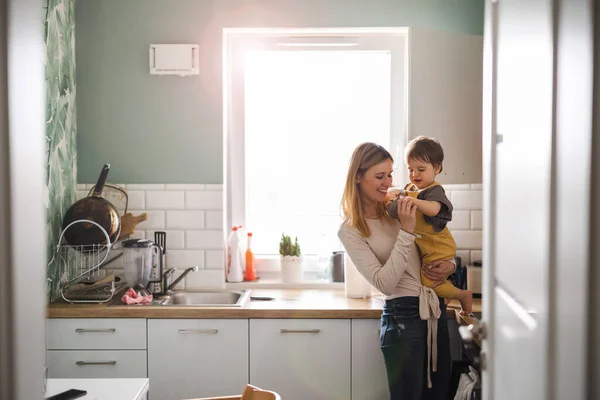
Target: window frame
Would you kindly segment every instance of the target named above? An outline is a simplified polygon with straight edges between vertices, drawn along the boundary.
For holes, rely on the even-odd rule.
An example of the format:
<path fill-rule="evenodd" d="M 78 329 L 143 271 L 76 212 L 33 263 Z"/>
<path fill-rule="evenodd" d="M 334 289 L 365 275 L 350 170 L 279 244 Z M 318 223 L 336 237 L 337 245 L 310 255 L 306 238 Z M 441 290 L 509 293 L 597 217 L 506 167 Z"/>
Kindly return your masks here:
<path fill-rule="evenodd" d="M 408 95 L 409 91 L 409 28 L 309 28 L 289 29 L 267 28 L 223 28 L 223 125 L 224 217 L 223 239 L 225 244 L 232 226 L 246 226 L 245 156 L 244 72 L 243 63 L 244 51 L 249 50 L 275 51 L 280 50 L 300 50 L 387 51 L 391 53 L 392 71 L 391 82 L 390 151 L 395 160 L 394 172 L 395 180 L 404 181 L 408 178 L 403 161 L 403 151 L 408 141 L 409 111 Z M 279 271 L 279 255 L 256 254 L 256 271 Z M 316 255 L 303 253 L 305 269 L 310 271 L 316 263 Z"/>

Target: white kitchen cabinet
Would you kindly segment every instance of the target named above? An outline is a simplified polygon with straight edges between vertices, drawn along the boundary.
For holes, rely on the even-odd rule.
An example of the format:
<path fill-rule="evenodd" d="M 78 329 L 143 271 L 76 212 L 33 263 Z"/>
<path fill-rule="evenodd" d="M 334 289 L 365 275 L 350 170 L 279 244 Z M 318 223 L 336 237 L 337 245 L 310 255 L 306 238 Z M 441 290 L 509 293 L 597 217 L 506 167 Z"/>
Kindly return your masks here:
<path fill-rule="evenodd" d="M 52 378 L 147 378 L 146 319 L 112 319 L 94 318 L 86 319 L 82 318 L 64 319 L 57 318 L 46 320 L 46 360 L 48 368 L 48 376 Z"/>
<path fill-rule="evenodd" d="M 407 95 L 408 104 L 404 111 L 407 115 L 408 141 L 420 135 L 438 138 L 444 149 L 443 171 L 436 179 L 443 184 L 482 183 L 482 118 L 483 64 L 483 36 L 415 28 L 410 28 L 409 34 L 408 69 L 406 78 L 408 82 Z M 402 152 L 396 162 L 403 165 Z"/>
<path fill-rule="evenodd" d="M 210 319 L 149 319 L 148 324 L 148 371 L 150 382 L 150 400 L 179 400 L 187 398 L 233 395 L 240 394 L 248 381 L 248 320 Z"/>
<path fill-rule="evenodd" d="M 387 380 L 387 376 L 384 359 L 380 347 L 380 319 L 353 319 L 352 322 L 352 393 L 352 400 L 389 400 L 389 392 Z"/>
<path fill-rule="evenodd" d="M 96 349 L 105 349 L 109 350 L 120 349 L 146 349 L 146 319 L 88 318 L 71 318 L 63 319 L 46 319 L 46 348 L 55 350 L 62 349 L 68 350 L 79 349 L 83 350 Z"/>
<path fill-rule="evenodd" d="M 250 319 L 250 384 L 276 391 L 284 400 L 338 400 L 351 398 L 351 364 L 350 355 L 351 334 L 350 319 Z"/>
<path fill-rule="evenodd" d="M 147 354 L 146 350 L 48 350 L 47 355 L 48 375 L 52 378 L 147 378 Z"/>

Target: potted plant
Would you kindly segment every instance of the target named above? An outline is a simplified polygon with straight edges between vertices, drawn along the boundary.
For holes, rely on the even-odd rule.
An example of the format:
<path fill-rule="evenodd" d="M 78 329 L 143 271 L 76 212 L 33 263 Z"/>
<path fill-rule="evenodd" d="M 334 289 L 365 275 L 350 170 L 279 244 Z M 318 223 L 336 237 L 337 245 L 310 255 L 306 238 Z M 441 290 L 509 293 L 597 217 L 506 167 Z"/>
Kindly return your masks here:
<path fill-rule="evenodd" d="M 302 260 L 300 246 L 296 237 L 293 243 L 289 235 L 282 233 L 279 248 L 281 262 L 282 282 L 301 282 L 303 278 Z"/>

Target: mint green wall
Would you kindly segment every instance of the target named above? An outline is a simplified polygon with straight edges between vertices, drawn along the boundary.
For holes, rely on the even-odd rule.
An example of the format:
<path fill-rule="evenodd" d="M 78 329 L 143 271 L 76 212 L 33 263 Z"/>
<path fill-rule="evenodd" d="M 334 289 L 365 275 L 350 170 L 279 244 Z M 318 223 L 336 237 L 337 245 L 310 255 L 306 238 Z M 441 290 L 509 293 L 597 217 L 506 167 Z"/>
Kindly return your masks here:
<path fill-rule="evenodd" d="M 95 182 L 103 164 L 107 162 L 112 164 L 109 180 L 118 183 L 222 183 L 222 161 L 221 28 L 226 27 L 325 27 L 412 26 L 482 35 L 484 0 L 76 0 L 78 142 L 78 182 Z M 148 46 L 154 43 L 195 43 L 200 45 L 200 75 L 191 77 L 153 76 L 148 73 Z"/>
<path fill-rule="evenodd" d="M 47 198 L 45 202 L 47 209 L 46 241 L 48 261 L 52 261 L 47 268 L 47 277 L 51 279 L 48 284 L 48 292 L 56 293 L 59 275 L 58 257 L 53 257 L 56 252 L 56 246 L 60 235 L 63 215 L 66 210 L 75 200 L 76 165 L 77 161 L 76 142 L 77 120 L 76 121 L 75 51 L 75 0 L 44 0 L 43 5 L 45 16 L 44 24 L 45 30 L 46 60 L 45 71 L 46 93 L 46 180 Z"/>

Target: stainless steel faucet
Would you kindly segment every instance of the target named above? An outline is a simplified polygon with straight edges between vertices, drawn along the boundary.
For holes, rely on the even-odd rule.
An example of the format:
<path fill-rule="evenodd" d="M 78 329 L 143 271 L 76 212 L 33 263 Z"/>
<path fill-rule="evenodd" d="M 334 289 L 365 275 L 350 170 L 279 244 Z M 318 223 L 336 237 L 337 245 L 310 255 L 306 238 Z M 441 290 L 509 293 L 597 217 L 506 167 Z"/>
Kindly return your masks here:
<path fill-rule="evenodd" d="M 165 294 L 171 294 L 173 289 L 188 273 L 193 272 L 198 272 L 198 266 L 194 266 L 184 270 L 184 271 L 175 281 L 171 282 L 172 277 L 177 268 L 170 268 L 166 270 L 163 274 L 163 285 Z"/>

